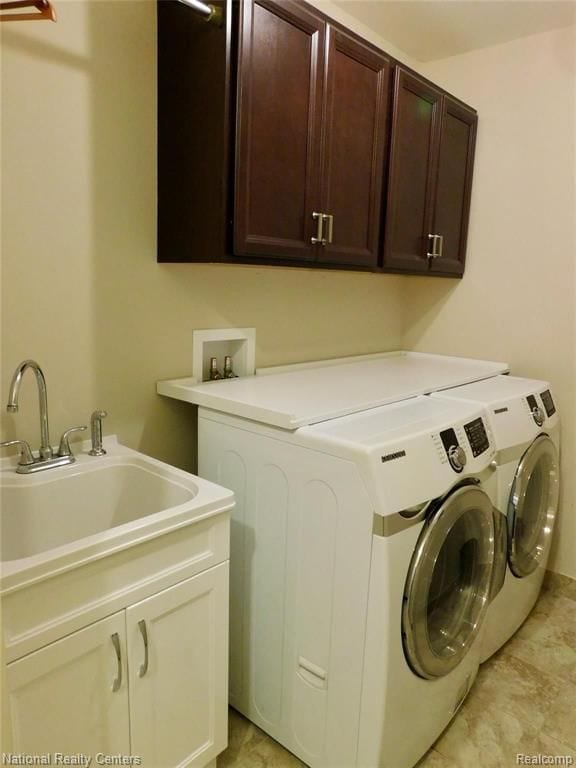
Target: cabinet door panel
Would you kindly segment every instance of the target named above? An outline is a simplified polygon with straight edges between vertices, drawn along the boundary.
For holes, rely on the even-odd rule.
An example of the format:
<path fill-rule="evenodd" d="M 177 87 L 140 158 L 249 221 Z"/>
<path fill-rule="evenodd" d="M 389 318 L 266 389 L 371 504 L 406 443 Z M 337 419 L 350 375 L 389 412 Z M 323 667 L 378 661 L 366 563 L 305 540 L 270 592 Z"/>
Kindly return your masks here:
<path fill-rule="evenodd" d="M 8 708 L 13 752 L 32 754 L 59 753 L 70 754 L 81 753 L 94 755 L 98 752 L 130 754 L 127 674 L 124 611 L 79 631 L 9 664 L 6 670 L 6 699 Z M 117 691 L 113 691 L 113 682 L 119 678 L 118 660 L 112 638 L 115 634 L 119 643 L 120 652 L 121 684 Z"/>
<path fill-rule="evenodd" d="M 231 0 L 211 0 L 211 4 L 223 11 L 226 21 L 222 27 L 207 24 L 184 4 L 163 1 L 157 3 L 158 47 L 158 262 L 216 261 L 222 259 L 226 251 L 226 218 L 228 158 L 230 56 Z"/>
<path fill-rule="evenodd" d="M 141 755 L 146 766 L 204 766 L 226 747 L 227 731 L 228 563 L 223 563 L 203 573 L 166 590 L 127 609 L 127 628 L 130 664 L 130 718 L 133 754 Z"/>
<path fill-rule="evenodd" d="M 426 255 L 428 244 L 427 234 L 432 233 L 433 199 L 437 166 L 437 149 L 442 94 L 432 86 L 398 67 L 396 71 L 394 93 L 394 109 L 392 125 L 389 182 L 386 216 L 386 233 L 383 266 L 392 269 L 424 272 L 428 270 Z"/>
<path fill-rule="evenodd" d="M 464 269 L 474 154 L 477 117 L 475 112 L 445 96 L 443 106 L 434 225 L 434 232 L 443 236 L 443 248 L 442 257 L 432 261 L 430 267 L 432 272 L 461 275 Z"/>
<path fill-rule="evenodd" d="M 386 126 L 390 64 L 386 57 L 378 54 L 352 37 L 329 26 L 327 32 L 327 89 L 324 126 L 322 211 L 333 216 L 333 242 L 319 249 L 319 260 L 356 265 L 376 266 L 378 258 L 381 198 L 386 140 Z"/>
<path fill-rule="evenodd" d="M 310 239 L 316 227 L 311 216 L 318 204 L 318 187 L 323 65 L 324 22 L 294 2 L 275 3 L 270 0 L 244 0 L 239 60 L 234 248 L 237 255 L 307 259 L 316 258 Z"/>

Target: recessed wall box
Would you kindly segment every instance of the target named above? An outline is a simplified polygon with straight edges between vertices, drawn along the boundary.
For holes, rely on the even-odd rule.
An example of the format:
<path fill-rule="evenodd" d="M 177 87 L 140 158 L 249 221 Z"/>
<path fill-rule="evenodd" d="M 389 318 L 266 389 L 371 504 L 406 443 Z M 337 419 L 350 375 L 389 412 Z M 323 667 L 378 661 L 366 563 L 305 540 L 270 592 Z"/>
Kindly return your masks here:
<path fill-rule="evenodd" d="M 230 329 L 212 329 L 194 330 L 193 335 L 193 377 L 199 382 L 209 380 L 210 358 L 216 358 L 219 369 L 223 369 L 226 355 L 231 358 L 233 372 L 239 377 L 255 375 L 255 348 L 256 328 L 232 328 Z"/>

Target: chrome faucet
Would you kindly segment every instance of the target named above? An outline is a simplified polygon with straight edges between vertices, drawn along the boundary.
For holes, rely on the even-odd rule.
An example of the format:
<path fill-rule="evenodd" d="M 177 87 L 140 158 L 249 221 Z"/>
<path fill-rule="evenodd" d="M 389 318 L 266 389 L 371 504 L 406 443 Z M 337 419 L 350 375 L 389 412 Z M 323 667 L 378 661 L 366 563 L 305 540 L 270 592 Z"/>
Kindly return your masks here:
<path fill-rule="evenodd" d="M 18 399 L 20 386 L 23 375 L 28 368 L 34 371 L 38 388 L 40 416 L 41 442 L 39 453 L 40 459 L 50 459 L 53 455 L 49 437 L 47 398 L 47 391 L 45 378 L 41 368 L 34 360 L 28 359 L 19 364 L 13 376 L 8 397 L 7 411 L 13 413 L 18 412 Z"/>
<path fill-rule="evenodd" d="M 74 427 L 65 431 L 60 441 L 59 449 L 55 456 L 50 443 L 49 433 L 46 383 L 44 375 L 39 365 L 33 360 L 28 359 L 19 364 L 13 376 L 8 395 L 7 411 L 13 413 L 18 412 L 18 400 L 21 381 L 24 373 L 29 367 L 35 373 L 39 396 L 41 443 L 37 458 L 32 452 L 28 443 L 22 440 L 11 440 L 0 443 L 0 447 L 19 446 L 21 452 L 16 471 L 21 474 L 28 474 L 47 469 L 72 464 L 76 460 L 69 446 L 69 437 L 72 433 L 85 430 L 87 426 Z"/>

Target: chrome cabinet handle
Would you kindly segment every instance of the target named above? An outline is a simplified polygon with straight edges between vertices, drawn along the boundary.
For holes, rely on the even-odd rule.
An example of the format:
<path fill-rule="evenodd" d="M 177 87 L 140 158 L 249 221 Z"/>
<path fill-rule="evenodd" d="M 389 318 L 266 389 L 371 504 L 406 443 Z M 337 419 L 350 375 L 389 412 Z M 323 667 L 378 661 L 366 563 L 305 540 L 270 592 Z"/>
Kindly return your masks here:
<path fill-rule="evenodd" d="M 437 235 L 432 234 L 428 234 L 428 249 L 425 256 L 429 259 L 437 257 L 436 247 L 436 241 Z"/>
<path fill-rule="evenodd" d="M 20 452 L 19 465 L 30 465 L 34 463 L 34 458 L 29 445 L 27 441 L 14 439 L 8 441 L 0 442 L 0 447 L 8 447 L 12 446 L 19 445 L 21 453 Z"/>
<path fill-rule="evenodd" d="M 62 435 L 59 446 L 58 455 L 59 457 L 72 456 L 71 448 L 69 442 L 69 436 L 76 432 L 81 432 L 86 430 L 88 428 L 85 426 L 78 426 L 69 429 L 65 431 Z"/>
<path fill-rule="evenodd" d="M 114 680 L 112 684 L 112 691 L 116 692 L 120 689 L 122 682 L 122 673 L 121 652 L 120 641 L 118 633 L 114 633 L 110 636 L 112 641 L 116 655 L 117 661 L 117 676 Z"/>
<path fill-rule="evenodd" d="M 140 665 L 139 672 L 138 671 L 139 677 L 144 677 L 148 671 L 149 659 L 149 653 L 148 640 L 147 629 L 145 620 L 141 620 L 138 622 L 138 626 L 142 635 L 144 645 L 145 653 L 144 663 Z"/>
<path fill-rule="evenodd" d="M 437 238 L 439 243 L 436 256 L 440 259 L 443 255 L 443 245 L 444 237 L 441 235 L 436 235 Z"/>
<path fill-rule="evenodd" d="M 429 244 L 429 248 L 425 256 L 429 259 L 441 258 L 443 255 L 443 241 L 444 239 L 442 235 L 434 234 L 428 234 Z"/>
<path fill-rule="evenodd" d="M 318 244 L 324 245 L 326 241 L 323 237 L 324 214 L 317 212 L 312 212 L 312 219 L 317 221 L 317 231 L 316 236 L 311 237 L 311 242 L 314 244 L 320 243 Z"/>
<path fill-rule="evenodd" d="M 333 241 L 333 219 L 334 219 L 333 215 L 326 214 L 322 214 L 322 218 L 327 224 L 327 237 L 323 240 L 322 244 L 325 245 L 326 243 L 331 244 Z"/>

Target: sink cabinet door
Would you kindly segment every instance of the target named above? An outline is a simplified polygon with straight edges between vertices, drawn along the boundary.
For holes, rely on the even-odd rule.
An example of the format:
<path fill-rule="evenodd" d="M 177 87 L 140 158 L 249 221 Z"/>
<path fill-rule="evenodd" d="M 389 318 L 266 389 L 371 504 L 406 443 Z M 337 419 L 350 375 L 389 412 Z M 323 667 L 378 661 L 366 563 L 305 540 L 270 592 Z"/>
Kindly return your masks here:
<path fill-rule="evenodd" d="M 159 593 L 127 609 L 127 634 L 129 648 L 132 754 L 142 755 L 144 766 L 205 766 L 227 746 L 228 562 L 226 562 Z"/>
<path fill-rule="evenodd" d="M 2 745 L 5 751 L 41 755 L 48 753 L 82 754 L 130 754 L 128 694 L 124 611 L 121 611 L 7 665 L 4 685 L 11 743 Z"/>

